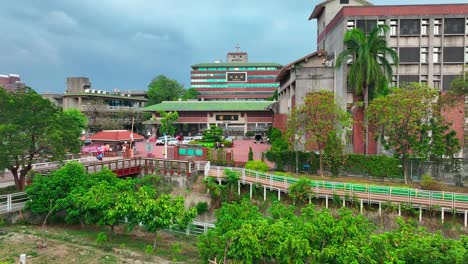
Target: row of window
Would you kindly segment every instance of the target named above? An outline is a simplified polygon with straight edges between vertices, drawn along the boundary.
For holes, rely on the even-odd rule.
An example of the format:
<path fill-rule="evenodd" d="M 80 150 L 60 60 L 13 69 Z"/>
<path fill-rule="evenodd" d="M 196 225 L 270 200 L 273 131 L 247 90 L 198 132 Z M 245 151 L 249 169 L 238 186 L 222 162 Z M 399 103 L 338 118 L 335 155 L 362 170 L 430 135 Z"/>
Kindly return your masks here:
<path fill-rule="evenodd" d="M 398 36 L 398 32 L 400 36 L 410 36 L 429 35 L 430 19 L 392 19 L 389 23 L 390 29 L 389 36 Z M 449 35 L 453 35 L 468 34 L 468 19 L 462 18 L 435 18 L 433 21 L 433 35 L 441 35 L 443 28 L 443 33 Z M 370 32 L 377 25 L 381 25 L 386 24 L 386 20 L 347 20 L 347 30 L 357 28 L 366 33 Z"/>
<path fill-rule="evenodd" d="M 277 77 L 274 75 L 263 75 L 265 76 L 259 75 L 250 75 L 252 76 L 248 76 L 248 80 L 259 79 L 273 79 L 273 80 Z M 226 78 L 222 78 L 224 79 L 191 79 L 191 82 L 226 82 Z"/>
<path fill-rule="evenodd" d="M 278 70 L 278 68 L 276 67 L 228 67 L 230 68 L 224 67 L 211 67 L 207 68 L 203 67 L 204 68 L 198 68 L 194 70 L 203 71 L 225 71 L 229 70 L 236 71 L 255 70 Z"/>
<path fill-rule="evenodd" d="M 279 83 L 268 83 L 264 84 L 260 83 L 229 83 L 225 84 L 197 84 L 191 85 L 191 88 L 242 88 L 246 87 L 253 88 L 264 88 L 275 87 L 279 87 Z"/>
<path fill-rule="evenodd" d="M 405 83 L 415 82 L 425 84 L 433 87 L 440 90 L 440 89 L 445 90 L 449 89 L 451 84 L 451 82 L 456 78 L 461 76 L 459 75 L 444 75 L 441 79 L 440 75 L 433 75 L 433 83 L 432 85 L 428 83 L 428 75 L 399 75 L 397 78 L 397 75 L 393 75 L 392 78 L 391 84 L 393 87 L 400 86 Z M 442 87 L 441 85 L 441 81 L 442 79 Z"/>
<path fill-rule="evenodd" d="M 432 47 L 432 62 L 435 63 L 442 63 L 440 62 L 449 63 L 468 63 L 468 47 Z M 428 63 L 429 59 L 430 51 L 428 47 L 403 47 L 399 49 L 399 55 L 400 63 Z"/>
<path fill-rule="evenodd" d="M 262 94 L 273 95 L 273 92 L 269 91 L 261 91 L 243 92 L 231 92 L 221 91 L 223 92 L 216 91 L 212 92 L 200 91 L 200 96 L 202 97 L 208 95 L 257 95 Z"/>

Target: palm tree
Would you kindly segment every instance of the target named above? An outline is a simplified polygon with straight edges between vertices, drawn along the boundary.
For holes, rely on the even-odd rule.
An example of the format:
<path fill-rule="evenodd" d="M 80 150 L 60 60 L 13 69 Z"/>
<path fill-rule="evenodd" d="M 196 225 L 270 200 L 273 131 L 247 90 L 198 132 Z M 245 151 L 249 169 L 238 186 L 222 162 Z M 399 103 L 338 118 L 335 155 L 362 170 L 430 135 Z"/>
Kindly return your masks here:
<path fill-rule="evenodd" d="M 372 29 L 368 35 L 359 29 L 353 29 L 345 33 L 344 38 L 344 42 L 347 48 L 340 53 L 335 64 L 337 68 L 346 63 L 352 58 L 352 63 L 349 67 L 348 76 L 348 84 L 353 88 L 356 93 L 364 95 L 364 110 L 368 108 L 369 100 L 386 94 L 388 90 L 388 84 L 393 72 L 389 58 L 394 64 L 398 64 L 398 55 L 396 51 L 388 47 L 385 38 L 385 34 L 390 28 L 386 25 L 378 25 Z M 368 150 L 368 133 L 367 116 L 365 116 L 364 124 L 365 126 L 365 153 L 367 156 Z"/>

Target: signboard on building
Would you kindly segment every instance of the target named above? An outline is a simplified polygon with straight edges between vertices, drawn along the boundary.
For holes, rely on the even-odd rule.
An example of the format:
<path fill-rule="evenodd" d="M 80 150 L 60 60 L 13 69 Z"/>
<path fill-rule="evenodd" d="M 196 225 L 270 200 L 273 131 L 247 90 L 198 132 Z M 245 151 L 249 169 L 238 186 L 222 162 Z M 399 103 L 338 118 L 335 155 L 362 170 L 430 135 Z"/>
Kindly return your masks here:
<path fill-rule="evenodd" d="M 226 82 L 247 82 L 247 72 L 226 72 Z"/>
<path fill-rule="evenodd" d="M 216 115 L 216 121 L 238 121 L 239 116 L 237 115 Z"/>

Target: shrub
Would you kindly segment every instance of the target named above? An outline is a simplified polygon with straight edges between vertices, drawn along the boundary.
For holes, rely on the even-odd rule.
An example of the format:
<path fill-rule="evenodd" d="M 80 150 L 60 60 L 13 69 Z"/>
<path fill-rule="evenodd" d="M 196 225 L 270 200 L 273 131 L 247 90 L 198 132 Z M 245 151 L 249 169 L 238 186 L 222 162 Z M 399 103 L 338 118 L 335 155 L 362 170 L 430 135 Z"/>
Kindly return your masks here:
<path fill-rule="evenodd" d="M 363 175 L 367 175 L 377 177 L 395 177 L 400 178 L 404 175 L 401 167 L 401 163 L 398 158 L 376 155 L 372 155 L 368 156 L 361 154 L 350 154 L 346 156 L 343 166 L 345 173 L 350 173 Z"/>
<path fill-rule="evenodd" d="M 100 232 L 97 237 L 95 241 L 97 245 L 102 245 L 106 243 L 107 243 L 108 239 L 106 234 L 102 232 Z"/>
<path fill-rule="evenodd" d="M 206 202 L 200 202 L 196 204 L 196 209 L 198 214 L 201 214 L 208 211 L 208 203 Z"/>
<path fill-rule="evenodd" d="M 232 147 L 232 143 L 233 145 L 232 141 L 227 140 L 223 140 L 222 143 L 224 146 L 224 147 L 228 148 Z"/>
<path fill-rule="evenodd" d="M 249 147 L 248 160 L 249 161 L 253 161 L 253 155 L 254 155 L 251 147 Z"/>
<path fill-rule="evenodd" d="M 424 174 L 421 179 L 420 185 L 422 189 L 438 191 L 443 191 L 445 186 L 441 183 L 433 179 L 430 175 Z"/>
<path fill-rule="evenodd" d="M 269 167 L 266 163 L 259 160 L 251 160 L 246 163 L 245 168 L 248 169 L 262 172 L 266 172 L 269 171 Z"/>
<path fill-rule="evenodd" d="M 245 133 L 245 137 L 251 137 L 255 135 L 256 134 L 252 131 L 248 131 Z"/>

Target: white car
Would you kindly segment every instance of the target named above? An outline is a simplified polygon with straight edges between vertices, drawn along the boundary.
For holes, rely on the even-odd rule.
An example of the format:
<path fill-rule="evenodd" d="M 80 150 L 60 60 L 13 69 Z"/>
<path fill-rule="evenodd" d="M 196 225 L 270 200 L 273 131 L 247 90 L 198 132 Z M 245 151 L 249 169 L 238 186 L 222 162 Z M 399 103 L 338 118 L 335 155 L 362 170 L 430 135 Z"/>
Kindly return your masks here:
<path fill-rule="evenodd" d="M 177 146 L 179 141 L 175 138 L 168 138 L 167 145 L 170 146 Z"/>
<path fill-rule="evenodd" d="M 200 133 L 196 134 L 193 138 L 195 140 L 202 140 L 203 139 L 203 135 Z"/>
<path fill-rule="evenodd" d="M 184 144 L 188 144 L 195 139 L 192 137 L 184 137 L 183 141 L 180 143 Z"/>
<path fill-rule="evenodd" d="M 164 145 L 165 143 L 165 137 L 159 137 L 156 142 L 156 145 Z"/>

